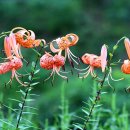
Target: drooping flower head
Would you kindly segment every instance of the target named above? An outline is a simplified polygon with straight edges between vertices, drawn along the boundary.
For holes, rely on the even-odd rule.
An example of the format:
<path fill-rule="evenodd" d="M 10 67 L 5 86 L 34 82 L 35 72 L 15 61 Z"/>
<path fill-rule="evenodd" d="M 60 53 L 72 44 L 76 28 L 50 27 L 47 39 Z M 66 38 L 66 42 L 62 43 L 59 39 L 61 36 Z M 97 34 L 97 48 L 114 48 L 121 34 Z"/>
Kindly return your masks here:
<path fill-rule="evenodd" d="M 101 49 L 101 53 L 100 56 L 99 56 L 92 54 L 85 53 L 82 57 L 81 60 L 82 58 L 83 63 L 88 65 L 90 66 L 85 69 L 86 70 L 88 71 L 82 74 L 84 74 L 83 78 L 86 78 L 89 74 L 90 72 L 92 76 L 95 77 L 96 75 L 94 72 L 94 68 L 101 68 L 102 70 L 102 72 L 104 72 L 107 64 L 107 50 L 106 45 L 103 45 Z"/>
<path fill-rule="evenodd" d="M 21 68 L 22 68 L 23 64 L 21 59 L 20 58 L 18 47 L 16 44 L 16 42 L 13 34 L 9 34 L 11 35 L 9 37 L 5 37 L 4 43 L 4 47 L 5 53 L 7 57 L 6 60 L 8 61 L 3 63 L 0 65 L 0 68 L 4 68 L 2 72 L 1 70 L 1 74 L 5 73 L 9 71 L 12 71 L 12 75 L 10 81 L 7 83 L 10 83 L 15 76 L 16 79 L 21 85 L 26 86 L 28 85 L 21 83 L 23 82 L 19 80 L 19 78 L 20 74 L 16 71 Z"/>
<path fill-rule="evenodd" d="M 19 46 L 16 42 L 16 39 L 14 34 L 12 33 L 10 33 L 8 37 L 7 35 L 4 40 L 4 48 L 7 58 L 10 58 L 8 59 L 12 58 L 13 55 L 16 55 L 19 59 L 21 56 L 21 54 Z"/>
<path fill-rule="evenodd" d="M 23 47 L 26 48 L 31 48 L 36 47 L 40 45 L 41 41 L 45 41 L 44 42 L 46 41 L 43 39 L 37 39 L 36 41 L 35 37 L 35 33 L 31 30 L 27 30 L 23 28 L 19 27 L 17 27 L 13 29 L 12 30 L 11 32 L 15 34 L 15 36 L 17 44 L 18 44 Z"/>
<path fill-rule="evenodd" d="M 44 42 L 45 45 L 46 43 L 44 39 L 37 39 L 36 41 L 35 37 L 35 33 L 31 30 L 27 30 L 21 27 L 17 27 L 13 29 L 12 29 L 8 37 L 8 39 L 6 36 L 5 41 L 5 42 L 9 42 L 10 45 L 9 45 L 11 48 L 13 52 L 17 57 L 22 58 L 23 58 L 22 54 L 21 53 L 21 46 L 25 48 L 31 48 L 39 46 L 41 42 Z"/>
<path fill-rule="evenodd" d="M 130 42 L 128 38 L 125 38 L 124 42 L 127 53 L 129 59 L 128 60 L 124 60 L 124 62 L 122 66 L 121 67 L 122 72 L 126 74 L 130 74 L 130 59 L 129 61 L 130 57 Z"/>
<path fill-rule="evenodd" d="M 43 68 L 47 70 L 52 70 L 52 71 L 50 75 L 46 80 L 48 80 L 52 75 L 53 77 L 53 74 L 57 73 L 59 76 L 65 79 L 67 78 L 67 77 L 60 74 L 60 69 L 65 63 L 65 58 L 63 56 L 59 55 L 57 55 L 57 54 L 53 56 L 50 54 L 46 52 L 40 59 L 40 64 L 41 68 Z"/>
<path fill-rule="evenodd" d="M 50 48 L 53 53 L 58 53 L 58 55 L 61 55 L 62 51 L 65 51 L 65 60 L 68 56 L 69 61 L 72 62 L 73 61 L 77 64 L 78 64 L 76 60 L 73 58 L 79 58 L 77 57 L 71 52 L 69 48 L 72 46 L 76 45 L 76 43 L 77 43 L 79 39 L 77 35 L 72 33 L 68 34 L 65 36 L 60 38 L 56 38 L 58 39 L 52 41 L 50 44 Z"/>

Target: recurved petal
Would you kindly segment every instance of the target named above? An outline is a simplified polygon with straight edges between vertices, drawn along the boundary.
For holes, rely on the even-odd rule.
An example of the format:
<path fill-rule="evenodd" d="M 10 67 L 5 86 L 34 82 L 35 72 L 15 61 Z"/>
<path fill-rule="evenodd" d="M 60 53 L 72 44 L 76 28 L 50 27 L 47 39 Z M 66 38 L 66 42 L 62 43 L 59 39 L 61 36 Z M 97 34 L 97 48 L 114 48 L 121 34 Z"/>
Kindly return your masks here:
<path fill-rule="evenodd" d="M 127 38 L 125 38 L 124 42 L 127 53 L 127 54 L 130 60 L 130 40 Z"/>
<path fill-rule="evenodd" d="M 53 53 L 56 53 L 60 51 L 60 49 L 58 49 L 54 48 L 53 43 L 50 43 L 50 48 Z"/>
<path fill-rule="evenodd" d="M 9 42 L 10 38 L 9 37 L 5 37 L 4 42 L 4 47 L 5 53 L 8 59 L 10 57 L 11 59 L 11 48 Z"/>
<path fill-rule="evenodd" d="M 13 50 L 15 55 L 19 58 L 20 58 L 19 52 L 18 51 L 18 47 L 16 43 L 15 35 L 12 33 L 11 32 L 9 36 L 10 40 L 10 45 L 12 49 Z"/>
<path fill-rule="evenodd" d="M 35 33 L 31 30 L 29 30 L 31 38 L 31 39 L 35 40 Z"/>
<path fill-rule="evenodd" d="M 101 49 L 101 64 L 102 72 L 106 71 L 105 70 L 105 68 L 107 64 L 107 49 L 105 44 L 104 44 Z"/>

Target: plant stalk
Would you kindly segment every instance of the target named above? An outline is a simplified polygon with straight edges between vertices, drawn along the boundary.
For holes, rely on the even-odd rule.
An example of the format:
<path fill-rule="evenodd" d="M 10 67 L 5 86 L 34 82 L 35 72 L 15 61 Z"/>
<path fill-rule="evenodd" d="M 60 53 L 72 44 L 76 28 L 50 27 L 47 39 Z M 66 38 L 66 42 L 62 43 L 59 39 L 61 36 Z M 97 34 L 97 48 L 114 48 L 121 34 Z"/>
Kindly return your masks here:
<path fill-rule="evenodd" d="M 22 115 L 26 101 L 27 98 L 29 93 L 30 87 L 31 84 L 33 80 L 34 74 L 38 61 L 40 57 L 38 54 L 35 64 L 35 65 L 32 72 L 30 73 L 31 77 L 31 78 L 27 87 L 28 87 L 25 93 L 24 99 L 21 107 L 20 112 L 17 123 L 16 128 L 16 130 L 18 130 L 19 126 L 22 116 Z M 42 46 L 40 50 L 38 53 L 40 53 L 42 50 Z"/>

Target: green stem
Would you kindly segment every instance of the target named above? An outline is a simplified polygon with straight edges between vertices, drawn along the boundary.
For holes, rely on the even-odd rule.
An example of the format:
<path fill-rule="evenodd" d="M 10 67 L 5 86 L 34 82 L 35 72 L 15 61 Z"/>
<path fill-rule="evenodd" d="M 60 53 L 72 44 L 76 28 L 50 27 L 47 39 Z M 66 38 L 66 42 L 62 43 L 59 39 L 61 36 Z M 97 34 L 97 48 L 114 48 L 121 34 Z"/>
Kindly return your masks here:
<path fill-rule="evenodd" d="M 112 59 L 115 52 L 115 51 L 113 48 L 112 54 L 109 59 L 108 61 L 108 65 L 106 70 L 105 71 L 102 81 L 100 83 L 100 87 L 98 91 L 97 90 L 97 94 L 95 98 L 94 102 L 93 102 L 89 112 L 88 118 L 87 119 L 84 123 L 84 125 L 83 130 L 88 130 L 86 128 L 89 121 L 92 115 L 94 109 L 98 102 L 99 101 L 103 86 L 106 78 L 109 72 Z M 124 39 L 124 37 L 120 39 L 117 43 L 121 42 L 119 41 L 123 39 Z"/>
<path fill-rule="evenodd" d="M 32 72 L 30 73 L 31 77 L 31 79 L 30 79 L 28 87 L 25 93 L 24 99 L 21 107 L 20 112 L 17 123 L 16 128 L 16 130 L 18 130 L 19 126 L 22 116 L 24 108 L 26 101 L 27 98 L 29 93 L 31 83 L 32 83 L 34 75 L 35 70 L 39 59 L 40 58 L 38 54 L 35 64 L 35 65 Z M 40 50 L 39 52 L 43 51 L 42 50 L 42 46 Z"/>
<path fill-rule="evenodd" d="M 89 121 L 92 115 L 94 109 L 98 102 L 100 98 L 101 92 L 106 78 L 108 73 L 108 71 L 106 70 L 102 81 L 100 83 L 100 88 L 97 92 L 97 94 L 93 103 L 90 109 L 88 117 L 84 124 L 83 130 L 88 130 L 86 128 L 87 124 Z"/>
<path fill-rule="evenodd" d="M 16 127 L 16 130 L 18 129 L 22 115 L 24 108 L 25 104 L 29 91 L 29 87 L 28 87 L 25 93 L 24 101 L 23 101 L 22 105 L 19 116 Z"/>
<path fill-rule="evenodd" d="M 5 32 L 0 33 L 0 36 L 3 35 L 9 34 L 11 32 L 9 31 Z"/>

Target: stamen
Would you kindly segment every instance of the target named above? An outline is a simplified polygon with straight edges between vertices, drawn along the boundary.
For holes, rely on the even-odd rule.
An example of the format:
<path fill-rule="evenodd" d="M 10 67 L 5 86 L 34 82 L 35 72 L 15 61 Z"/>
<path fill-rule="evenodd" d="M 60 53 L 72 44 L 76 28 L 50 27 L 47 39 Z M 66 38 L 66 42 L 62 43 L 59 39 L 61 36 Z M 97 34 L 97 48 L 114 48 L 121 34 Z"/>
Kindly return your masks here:
<path fill-rule="evenodd" d="M 16 74 L 21 77 L 23 76 L 27 76 L 31 74 L 30 73 L 26 74 L 21 74 L 16 71 Z"/>
<path fill-rule="evenodd" d="M 109 81 L 110 73 L 109 73 L 106 79 L 107 82 L 110 88 L 114 89 L 113 90 L 114 92 L 115 89 L 110 83 Z"/>
<path fill-rule="evenodd" d="M 69 54 L 69 55 L 72 60 L 73 61 L 78 65 L 80 64 L 73 58 L 71 54 Z"/>
<path fill-rule="evenodd" d="M 54 68 L 57 74 L 64 79 L 67 79 L 67 77 L 60 74 L 58 70 L 56 69 L 58 68 Z"/>
<path fill-rule="evenodd" d="M 94 72 L 94 68 L 91 66 L 90 65 L 90 70 L 92 77 L 97 77 L 97 76 Z"/>
<path fill-rule="evenodd" d="M 29 85 L 22 83 L 22 81 L 20 81 L 17 74 L 15 73 L 14 72 L 16 80 L 23 86 L 25 86 L 25 87 Z"/>
<path fill-rule="evenodd" d="M 65 71 L 65 65 L 63 65 L 62 68 L 63 71 Z"/>
<path fill-rule="evenodd" d="M 67 47 L 67 51 L 68 59 L 72 59 L 72 61 L 74 61 L 78 66 L 79 64 L 73 57 L 69 51 L 68 52 L 69 49 Z"/>
<path fill-rule="evenodd" d="M 79 69 L 75 67 L 73 68 L 79 71 L 84 71 L 89 69 L 90 68 L 90 64 L 87 68 L 83 69 Z"/>
<path fill-rule="evenodd" d="M 71 73 L 71 71 L 66 72 L 60 71 L 58 72 L 65 73 Z"/>
<path fill-rule="evenodd" d="M 69 62 L 72 67 L 73 69 L 74 67 L 74 66 L 73 62 L 68 55 Z"/>
<path fill-rule="evenodd" d="M 88 71 L 83 74 L 86 74 L 82 77 L 78 77 L 81 78 L 86 78 L 89 74 L 91 70 L 90 67 Z M 82 74 L 81 72 L 80 74 Z"/>
<path fill-rule="evenodd" d="M 49 80 L 53 75 L 54 73 L 55 75 L 55 73 L 54 69 L 53 69 L 50 75 L 47 79 L 43 80 L 45 81 Z"/>
<path fill-rule="evenodd" d="M 77 57 L 71 52 L 69 48 L 67 48 L 68 52 L 74 57 L 77 58 L 79 57 Z"/>

